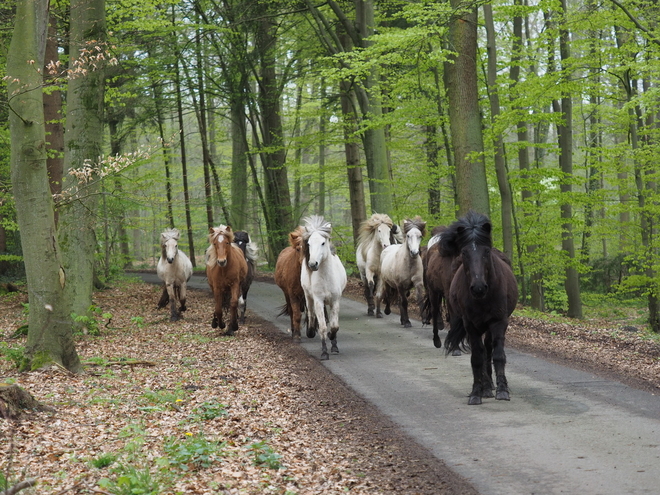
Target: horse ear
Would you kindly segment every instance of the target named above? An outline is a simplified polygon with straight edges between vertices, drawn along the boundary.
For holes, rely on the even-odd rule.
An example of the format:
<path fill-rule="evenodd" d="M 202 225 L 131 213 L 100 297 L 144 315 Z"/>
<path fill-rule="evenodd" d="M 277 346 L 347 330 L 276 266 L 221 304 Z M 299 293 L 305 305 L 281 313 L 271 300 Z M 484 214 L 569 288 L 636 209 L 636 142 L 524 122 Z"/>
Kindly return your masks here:
<path fill-rule="evenodd" d="M 213 227 L 209 227 L 209 233 L 214 233 L 214 229 Z"/>
<path fill-rule="evenodd" d="M 491 233 L 492 227 L 491 223 L 489 222 L 485 222 L 483 226 L 484 230 L 488 233 Z"/>
<path fill-rule="evenodd" d="M 391 232 L 395 234 L 397 234 L 399 229 L 397 224 L 393 224 L 392 229 L 391 227 Z"/>

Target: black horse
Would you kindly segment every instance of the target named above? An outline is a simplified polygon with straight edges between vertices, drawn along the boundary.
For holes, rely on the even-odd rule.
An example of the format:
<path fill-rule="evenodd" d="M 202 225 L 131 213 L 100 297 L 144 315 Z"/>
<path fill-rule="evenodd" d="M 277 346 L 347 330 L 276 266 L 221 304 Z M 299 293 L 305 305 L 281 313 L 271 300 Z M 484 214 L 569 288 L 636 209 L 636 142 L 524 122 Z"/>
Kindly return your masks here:
<path fill-rule="evenodd" d="M 493 398 L 492 370 L 495 369 L 497 387 L 495 395 L 496 400 L 510 400 L 508 385 L 505 373 L 506 356 L 504 350 L 505 338 L 509 317 L 515 308 L 518 297 L 517 283 L 509 261 L 505 255 L 492 246 L 491 232 L 492 226 L 487 216 L 470 211 L 466 216 L 453 223 L 442 235 L 441 242 L 444 251 L 461 257 L 462 263 L 457 269 L 450 286 L 448 303 L 450 318 L 450 329 L 445 340 L 445 348 L 447 353 L 460 349 L 472 351 L 471 362 L 473 374 L 473 385 L 468 404 L 473 405 L 482 403 L 482 398 Z"/>
<path fill-rule="evenodd" d="M 250 238 L 248 233 L 244 231 L 234 231 L 234 241 L 242 251 L 246 260 L 248 269 L 247 274 L 241 285 L 241 300 L 239 300 L 239 321 L 241 324 L 245 324 L 246 303 L 247 297 L 250 287 L 255 275 L 255 263 L 257 259 L 257 248 L 255 244 L 250 241 Z"/>

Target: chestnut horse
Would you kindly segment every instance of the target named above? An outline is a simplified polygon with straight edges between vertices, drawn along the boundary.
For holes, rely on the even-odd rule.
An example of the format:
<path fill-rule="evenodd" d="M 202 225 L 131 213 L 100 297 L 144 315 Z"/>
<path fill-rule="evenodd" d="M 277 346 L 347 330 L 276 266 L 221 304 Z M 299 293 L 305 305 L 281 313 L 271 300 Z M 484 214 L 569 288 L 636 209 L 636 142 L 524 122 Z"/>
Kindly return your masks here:
<path fill-rule="evenodd" d="M 496 374 L 496 389 L 495 396 L 497 400 L 511 400 L 505 373 L 506 356 L 504 351 L 505 337 L 510 315 L 515 308 L 518 297 L 517 283 L 509 261 L 505 255 L 493 247 L 491 236 L 492 226 L 487 216 L 470 211 L 467 215 L 450 225 L 442 235 L 441 244 L 445 252 L 461 257 L 462 263 L 457 269 L 450 286 L 449 297 L 450 329 L 445 341 L 445 348 L 448 353 L 460 348 L 472 350 L 471 363 L 473 374 L 473 386 L 468 401 L 469 405 L 482 404 L 482 398 L 493 398 L 493 366 Z"/>
<path fill-rule="evenodd" d="M 280 287 L 284 294 L 286 302 L 278 316 L 285 315 L 285 314 L 290 316 L 292 338 L 294 342 L 301 342 L 301 324 L 302 314 L 305 310 L 305 295 L 301 283 L 302 247 L 302 227 L 299 227 L 289 234 L 289 241 L 290 245 L 282 250 L 277 259 L 274 278 L 276 284 Z"/>
<path fill-rule="evenodd" d="M 255 265 L 257 258 L 258 249 L 255 243 L 251 241 L 248 233 L 244 231 L 234 231 L 234 243 L 243 251 L 248 269 L 247 274 L 241 285 L 241 297 L 239 300 L 239 324 L 245 324 L 246 303 L 249 290 L 254 279 L 256 269 Z"/>
<path fill-rule="evenodd" d="M 238 306 L 241 295 L 241 285 L 247 274 L 248 269 L 244 254 L 234 242 L 234 234 L 230 226 L 221 225 L 210 229 L 208 238 L 210 245 L 206 251 L 206 271 L 208 282 L 215 300 L 215 306 L 212 323 L 212 328 L 225 328 L 225 323 L 223 317 L 223 308 L 229 306 L 229 323 L 226 334 L 231 336 L 238 328 Z"/>

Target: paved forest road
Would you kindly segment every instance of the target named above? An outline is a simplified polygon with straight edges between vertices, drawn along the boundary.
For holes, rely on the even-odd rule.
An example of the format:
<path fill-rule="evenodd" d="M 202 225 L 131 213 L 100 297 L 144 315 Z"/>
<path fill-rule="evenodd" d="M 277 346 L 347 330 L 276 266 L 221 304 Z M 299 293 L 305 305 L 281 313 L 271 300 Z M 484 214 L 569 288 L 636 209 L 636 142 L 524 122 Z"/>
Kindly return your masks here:
<path fill-rule="evenodd" d="M 507 375 L 511 392 L 511 402 L 488 399 L 480 406 L 467 406 L 467 398 L 472 382 L 470 356 L 448 357 L 433 347 L 430 328 L 413 321 L 413 329 L 401 329 L 397 314 L 381 319 L 366 316 L 366 305 L 344 298 L 342 302 L 338 343 L 340 354 L 331 356 L 325 366 L 397 423 L 410 435 L 472 483 L 483 495 L 544 494 L 660 494 L 660 397 L 585 373 L 553 364 L 507 348 Z M 279 287 L 269 283 L 254 282 L 249 295 L 247 308 L 287 332 L 289 317 L 277 317 L 277 308 L 285 302 Z M 303 332 L 303 346 L 312 356 L 320 356 L 320 339 L 306 339 Z M 194 276 L 192 287 L 207 289 L 206 279 Z"/>

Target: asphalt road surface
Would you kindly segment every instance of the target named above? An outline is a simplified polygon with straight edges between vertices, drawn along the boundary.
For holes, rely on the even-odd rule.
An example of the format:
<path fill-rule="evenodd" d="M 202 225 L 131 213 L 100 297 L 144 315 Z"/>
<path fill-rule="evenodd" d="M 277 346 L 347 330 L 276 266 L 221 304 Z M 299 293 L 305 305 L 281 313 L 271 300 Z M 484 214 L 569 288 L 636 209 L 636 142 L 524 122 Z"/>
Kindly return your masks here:
<path fill-rule="evenodd" d="M 472 381 L 469 355 L 451 357 L 433 346 L 431 329 L 414 320 L 412 329 L 402 329 L 396 314 L 379 320 L 366 315 L 366 304 L 343 298 L 338 337 L 339 355 L 331 355 L 325 366 L 402 427 L 412 437 L 472 483 L 483 495 L 546 494 L 660 494 L 660 397 L 580 371 L 554 364 L 507 348 L 507 376 L 511 393 L 511 402 L 487 399 L 479 406 L 466 405 Z M 285 302 L 281 290 L 272 284 L 255 281 L 249 293 L 248 309 L 288 333 L 289 317 L 277 317 L 277 308 Z M 313 356 L 321 356 L 320 338 L 307 339 L 303 333 L 303 347 Z M 191 287 L 207 289 L 206 279 L 193 276 Z"/>

